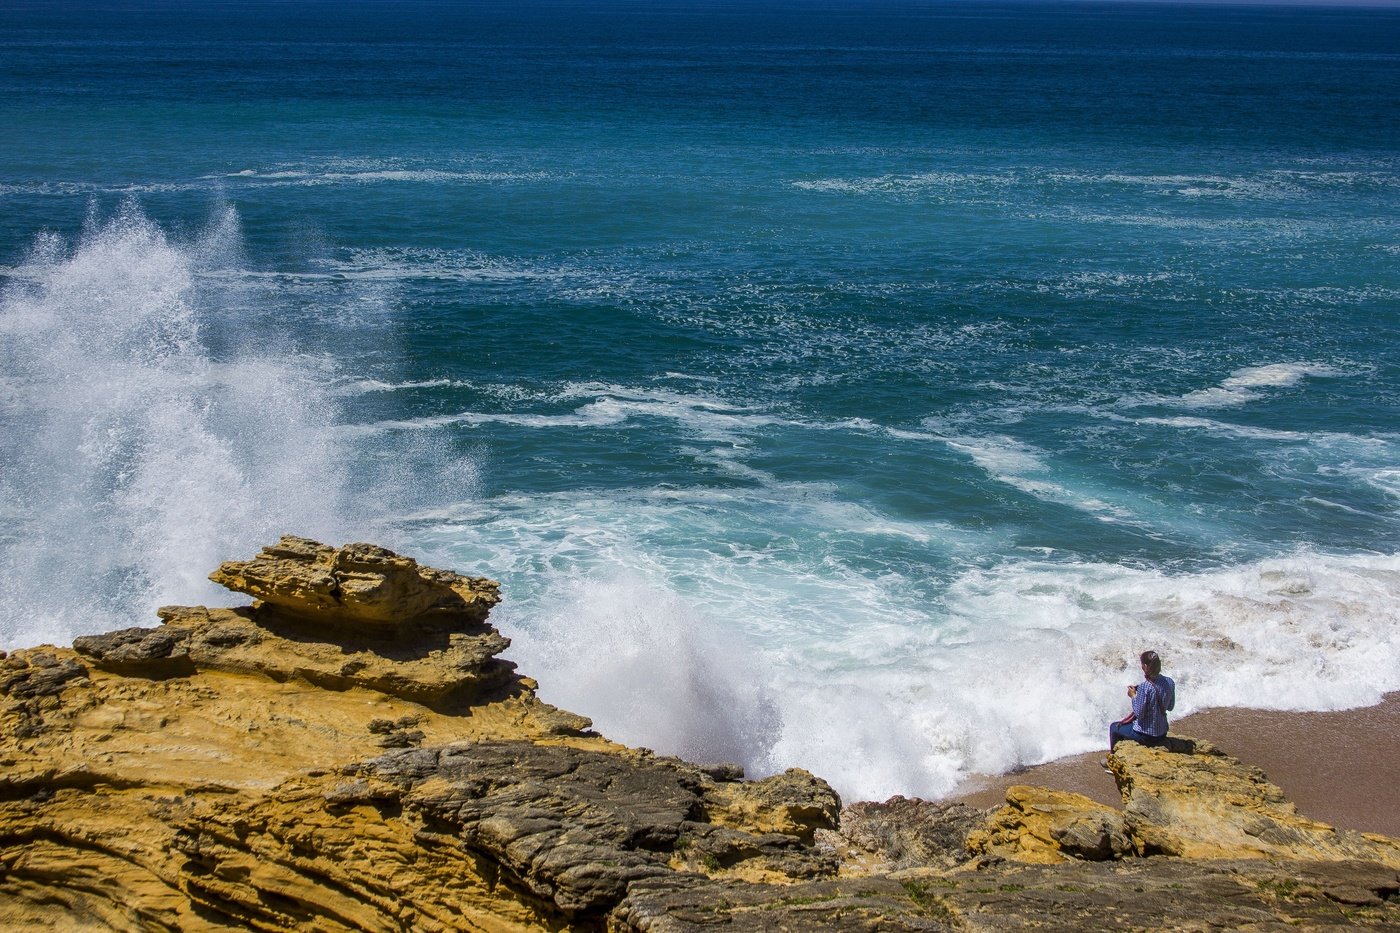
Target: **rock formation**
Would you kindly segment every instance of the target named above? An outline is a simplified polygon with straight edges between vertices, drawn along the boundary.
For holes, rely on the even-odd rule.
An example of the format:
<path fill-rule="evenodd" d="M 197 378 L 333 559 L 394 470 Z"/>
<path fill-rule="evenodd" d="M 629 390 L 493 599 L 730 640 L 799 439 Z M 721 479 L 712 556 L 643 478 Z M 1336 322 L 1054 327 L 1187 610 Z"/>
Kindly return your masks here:
<path fill-rule="evenodd" d="M 1243 764 L 1206 742 L 1178 738 L 1169 749 L 1152 749 L 1126 742 L 1109 761 L 1125 799 L 1124 824 L 1140 855 L 1162 854 L 1191 858 L 1300 858 L 1331 861 L 1353 860 L 1378 862 L 1400 870 L 1400 841 L 1377 835 L 1336 829 L 1301 815 L 1259 769 Z"/>
<path fill-rule="evenodd" d="M 496 582 L 418 566 L 416 561 L 370 544 L 353 544 L 337 549 L 303 538 L 284 536 L 276 545 L 265 548 L 251 560 L 225 562 L 209 578 L 232 590 L 250 594 L 277 614 L 351 629 L 381 628 L 394 631 L 424 620 L 451 620 L 483 624 L 490 609 L 500 600 Z"/>
<path fill-rule="evenodd" d="M 159 625 L 79 638 L 72 649 L 43 647 L 0 658 L 0 922 L 3 929 L 415 931 L 616 930 L 936 930 L 1277 928 L 1355 923 L 1400 928 L 1400 843 L 1384 837 L 1338 831 L 1300 816 L 1259 772 L 1200 742 L 1162 751 L 1124 743 L 1111 761 L 1126 803 L 1121 811 L 1067 793 L 1017 786 L 994 811 L 901 798 L 845 807 L 826 783 L 800 769 L 749 781 L 735 765 L 699 765 L 618 745 L 590 731 L 590 721 L 539 701 L 533 683 L 498 656 L 509 644 L 486 620 L 500 596 L 494 582 L 437 570 L 368 544 L 336 548 L 286 537 L 249 561 L 224 563 L 212 578 L 257 600 L 247 608 L 167 607 Z"/>
<path fill-rule="evenodd" d="M 1123 857 L 1133 851 L 1133 844 L 1126 833 L 1123 813 L 1077 794 L 1024 785 L 1008 788 L 1006 806 L 993 812 L 981 826 L 969 833 L 965 841 L 969 852 L 1030 863 L 1055 864 L 1074 860 L 1103 861 Z"/>

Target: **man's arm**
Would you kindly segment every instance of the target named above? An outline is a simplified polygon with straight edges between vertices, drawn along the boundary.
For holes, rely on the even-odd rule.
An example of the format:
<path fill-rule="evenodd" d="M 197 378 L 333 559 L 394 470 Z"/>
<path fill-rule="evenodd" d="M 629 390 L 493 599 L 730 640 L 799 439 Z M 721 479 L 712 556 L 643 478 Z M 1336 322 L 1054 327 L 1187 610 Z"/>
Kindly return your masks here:
<path fill-rule="evenodd" d="M 1133 718 L 1139 717 L 1142 713 L 1147 703 L 1149 694 L 1155 691 L 1154 686 L 1149 682 L 1144 682 L 1144 684 L 1130 688 L 1129 695 L 1132 699 Z"/>
<path fill-rule="evenodd" d="M 1123 719 L 1119 720 L 1119 724 L 1127 724 L 1135 721 L 1137 714 L 1137 701 L 1138 687 L 1134 685 L 1130 685 L 1127 689 L 1127 695 L 1133 702 L 1133 710 L 1128 713 Z"/>

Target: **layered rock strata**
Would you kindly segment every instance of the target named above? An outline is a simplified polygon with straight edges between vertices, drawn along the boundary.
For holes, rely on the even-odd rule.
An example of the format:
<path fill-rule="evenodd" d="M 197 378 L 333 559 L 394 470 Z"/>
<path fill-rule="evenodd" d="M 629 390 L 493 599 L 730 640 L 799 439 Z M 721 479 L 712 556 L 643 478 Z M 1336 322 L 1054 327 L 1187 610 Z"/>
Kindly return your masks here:
<path fill-rule="evenodd" d="M 1259 772 L 1200 742 L 1165 751 L 1124 744 L 1110 760 L 1126 802 L 1122 811 L 1057 791 L 1017 786 L 993 812 L 903 798 L 845 807 L 826 783 L 800 769 L 749 781 L 735 765 L 704 766 L 617 745 L 591 732 L 589 721 L 539 701 L 533 683 L 498 656 L 509 644 L 486 620 L 499 595 L 495 582 L 432 569 L 370 544 L 335 548 L 286 537 L 249 561 L 224 563 L 212 578 L 256 600 L 245 608 L 168 607 L 160 625 L 76 639 L 73 649 L 42 647 L 0 658 L 0 926 L 6 929 L 414 931 L 617 930 L 932 930 L 1285 928 L 1354 923 L 1400 928 L 1400 844 L 1384 837 L 1338 831 L 1300 816 Z"/>
<path fill-rule="evenodd" d="M 1109 760 L 1125 802 L 1123 823 L 1140 855 L 1160 854 L 1199 859 L 1230 858 L 1300 858 L 1331 861 L 1372 861 L 1400 869 L 1400 841 L 1383 836 L 1337 829 L 1299 814 L 1280 789 L 1258 769 L 1240 762 L 1203 740 L 1179 739 L 1168 749 L 1150 749 L 1128 742 Z"/>

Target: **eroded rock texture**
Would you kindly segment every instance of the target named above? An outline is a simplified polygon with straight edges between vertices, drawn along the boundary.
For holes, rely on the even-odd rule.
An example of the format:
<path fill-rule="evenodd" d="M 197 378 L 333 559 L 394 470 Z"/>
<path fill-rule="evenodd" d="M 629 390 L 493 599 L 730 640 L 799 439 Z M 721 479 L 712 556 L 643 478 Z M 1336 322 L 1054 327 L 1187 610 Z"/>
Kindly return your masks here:
<path fill-rule="evenodd" d="M 499 586 L 493 581 L 419 566 L 415 560 L 374 545 L 361 543 L 335 548 L 304 538 L 285 536 L 248 561 L 226 561 L 209 578 L 227 588 L 254 596 L 263 606 L 281 613 L 343 626 L 396 628 L 425 619 L 440 618 L 483 623 L 490 608 L 499 601 Z"/>
<path fill-rule="evenodd" d="M 1126 833 L 1122 813 L 1078 794 L 1017 784 L 1007 790 L 1007 806 L 993 812 L 981 827 L 969 834 L 966 847 L 973 853 L 1033 863 L 1056 864 L 1074 859 L 1100 861 L 1123 857 L 1134 849 Z"/>
<path fill-rule="evenodd" d="M 1180 740 L 1173 749 L 1148 748 L 1129 742 L 1120 744 L 1110 762 L 1125 800 L 1124 822 L 1140 853 L 1196 858 L 1270 858 L 1373 861 L 1400 869 L 1400 842 L 1386 837 L 1338 829 L 1303 816 L 1261 772 L 1203 741 Z"/>
<path fill-rule="evenodd" d="M 1278 929 L 1355 923 L 1400 928 L 1400 861 L 1394 839 L 1337 831 L 1301 816 L 1259 772 L 1198 742 L 1168 752 L 1124 744 L 1111 760 L 1126 802 L 1122 810 L 1043 788 L 1013 787 L 1006 806 L 989 811 L 903 798 L 846 807 L 824 781 L 799 769 L 748 781 L 737 766 L 700 766 L 617 745 L 589 731 L 589 721 L 537 700 L 534 683 L 497 656 L 509 643 L 486 622 L 498 595 L 494 582 L 427 568 L 370 544 L 333 547 L 287 537 L 249 561 L 225 563 L 213 577 L 258 600 L 247 608 L 167 607 L 159 625 L 79 638 L 73 650 L 45 647 L 0 657 L 0 929 L 349 931 L 762 930 Z"/>

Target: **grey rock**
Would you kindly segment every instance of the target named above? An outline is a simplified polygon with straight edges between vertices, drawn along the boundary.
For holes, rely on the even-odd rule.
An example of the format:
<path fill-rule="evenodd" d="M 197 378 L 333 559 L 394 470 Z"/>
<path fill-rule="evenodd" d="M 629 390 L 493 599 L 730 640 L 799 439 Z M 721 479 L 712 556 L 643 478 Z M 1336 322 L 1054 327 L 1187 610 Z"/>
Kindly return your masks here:
<path fill-rule="evenodd" d="M 1198 860 L 1154 858 L 1106 862 L 1069 862 L 1056 865 L 1015 865 L 1009 862 L 993 869 L 912 881 L 959 919 L 961 929 L 980 931 L 1080 930 L 1110 933 L 1125 930 L 1284 930 L 1365 922 L 1386 929 L 1400 929 L 1400 905 L 1389 899 L 1400 887 L 1395 871 L 1373 863 L 1273 863 L 1257 860 Z M 1371 905 L 1350 918 L 1338 906 L 1351 891 Z"/>
<path fill-rule="evenodd" d="M 37 654 L 43 660 L 36 663 L 36 654 L 30 654 L 31 666 L 15 670 L 0 678 L 0 693 L 22 701 L 60 694 L 72 680 L 88 676 L 88 670 L 78 662 L 70 659 L 59 661 L 51 655 Z"/>
<path fill-rule="evenodd" d="M 802 880 L 835 876 L 839 864 L 833 854 L 809 847 L 796 837 L 779 833 L 756 834 L 708 823 L 682 823 L 681 835 L 675 846 L 679 858 L 673 861 L 698 872 L 716 875 L 738 868 L 747 874 L 777 875 L 787 879 Z"/>
<path fill-rule="evenodd" d="M 1390 930 L 1400 929 L 1400 881 L 1395 871 L 1372 863 L 1328 863 L 1151 859 L 1119 862 L 1070 862 L 1054 865 L 1003 864 L 981 870 L 944 873 L 921 869 L 865 879 L 829 880 L 783 886 L 728 884 L 679 876 L 638 881 L 609 916 L 611 930 L 653 933 L 694 933 L 719 927 L 727 931 L 959 930 L 974 933 L 1021 933 L 1031 931 L 1077 931 L 1115 933 L 1125 930 L 1286 930 L 1358 925 Z"/>
<path fill-rule="evenodd" d="M 195 668 L 189 657 L 188 645 L 190 633 L 187 629 L 163 628 L 129 628 L 103 634 L 75 638 L 73 645 L 76 651 L 92 659 L 102 669 L 131 676 L 162 677 L 179 676 L 193 673 Z"/>
<path fill-rule="evenodd" d="M 743 780 L 745 776 L 745 770 L 742 764 L 727 762 L 712 764 L 702 764 L 697 766 L 701 772 L 719 782 L 734 782 Z"/>
<path fill-rule="evenodd" d="M 840 832 L 850 843 L 885 860 L 895 870 L 922 867 L 950 868 L 969 860 L 966 842 L 969 832 L 982 824 L 984 812 L 960 803 L 935 803 L 916 798 L 896 796 L 884 802 L 861 802 L 850 805 L 841 811 Z"/>
<path fill-rule="evenodd" d="M 426 735 L 420 730 L 405 730 L 399 729 L 383 735 L 379 742 L 379 746 L 388 749 L 416 747 L 421 744 Z"/>
<path fill-rule="evenodd" d="M 845 933 L 852 930 L 891 933 L 956 930 L 951 918 L 939 904 L 923 897 L 914 888 L 888 878 L 824 881 L 792 885 L 726 884 L 675 875 L 671 878 L 651 879 L 633 885 L 626 900 L 609 915 L 609 929 L 645 933 L 688 933 L 719 928 L 736 933 L 787 931 L 794 933 Z"/>
<path fill-rule="evenodd" d="M 389 753 L 364 765 L 362 777 L 399 787 L 402 807 L 415 813 L 434 834 L 456 837 L 463 845 L 501 867 L 520 888 L 550 903 L 567 918 L 597 918 L 618 905 L 637 881 L 675 875 L 705 879 L 703 873 L 675 872 L 671 863 L 691 859 L 718 872 L 742 865 L 793 879 L 833 875 L 836 863 L 790 835 L 751 833 L 707 822 L 704 795 L 711 783 L 703 772 L 682 762 L 643 755 L 621 755 L 525 742 L 483 742 Z"/>

